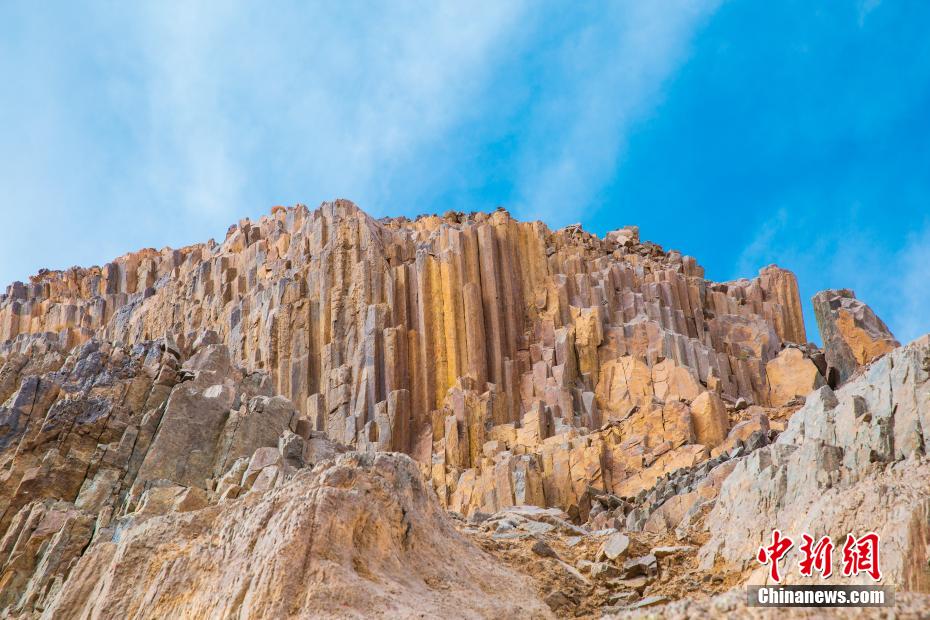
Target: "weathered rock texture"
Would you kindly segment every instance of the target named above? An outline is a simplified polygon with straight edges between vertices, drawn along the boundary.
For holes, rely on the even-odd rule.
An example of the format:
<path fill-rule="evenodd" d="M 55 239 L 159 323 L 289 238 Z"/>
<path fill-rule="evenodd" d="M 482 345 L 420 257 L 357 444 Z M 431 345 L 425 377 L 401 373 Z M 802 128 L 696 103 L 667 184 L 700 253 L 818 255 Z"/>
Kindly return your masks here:
<path fill-rule="evenodd" d="M 136 517 L 121 525 L 119 536 L 91 545 L 42 616 L 47 618 L 218 617 L 260 618 L 315 617 L 448 617 L 547 617 L 550 610 L 530 593 L 529 581 L 500 566 L 458 534 L 422 482 L 416 466 L 408 457 L 388 454 L 368 455 L 352 453 L 314 468 L 300 470 L 291 480 L 265 493 L 251 493 L 242 500 L 154 518 Z"/>
<path fill-rule="evenodd" d="M 707 523 L 713 524 L 710 539 L 700 552 L 705 566 L 710 566 L 719 558 L 745 569 L 754 565 L 753 554 L 775 526 L 786 532 L 807 532 L 816 537 L 827 535 L 842 541 L 849 532 L 878 532 L 885 552 L 881 564 L 886 583 L 907 591 L 930 592 L 927 543 L 930 539 L 930 463 L 926 458 L 930 427 L 930 337 L 925 337 L 882 358 L 835 393 L 827 386 L 820 387 L 794 416 L 776 442 L 739 461 L 723 484 Z M 786 583 L 802 581 L 796 562 L 785 563 Z M 762 566 L 754 579 L 763 580 L 767 573 Z"/>
<path fill-rule="evenodd" d="M 207 331 L 230 348 L 233 362 L 251 371 L 268 371 L 271 392 L 288 397 L 311 428 L 362 450 L 393 450 L 411 454 L 432 479 L 442 501 L 459 511 L 492 510 L 519 502 L 555 505 L 582 516 L 587 512 L 586 484 L 620 493 L 634 493 L 655 476 L 642 468 L 666 471 L 669 462 L 691 464 L 724 438 L 730 426 L 724 402 L 770 404 L 818 383 L 806 368 L 788 370 L 799 375 L 770 385 L 766 369 L 787 343 L 806 343 L 795 277 L 772 265 L 755 279 L 723 283 L 708 282 L 694 259 L 639 240 L 636 227 L 617 230 L 600 239 L 575 226 L 552 232 L 540 223 L 518 223 L 504 211 L 376 221 L 345 200 L 316 209 L 278 207 L 257 222 L 245 220 L 230 229 L 224 242 L 128 254 L 102 267 L 40 273 L 27 284 L 14 284 L 0 300 L 0 339 L 9 351 L 24 346 L 31 334 L 46 334 L 63 351 L 92 337 L 131 344 L 169 335 L 183 354 Z M 224 387 L 204 420 L 192 444 L 207 438 L 232 394 Z M 215 465 L 215 454 L 197 454 L 187 463 L 189 483 Z M 162 475 L 164 464 L 142 463 L 143 474 Z"/>
<path fill-rule="evenodd" d="M 692 592 L 721 592 L 753 576 L 757 548 L 773 528 L 833 535 L 873 530 L 883 536 L 885 581 L 903 590 L 928 591 L 930 398 L 930 340 L 899 348 L 882 322 L 847 291 L 827 291 L 814 299 L 827 351 L 808 345 L 794 275 L 771 265 L 752 280 L 710 283 L 694 259 L 640 240 L 634 226 L 597 238 L 575 225 L 558 231 L 513 220 L 506 212 L 375 220 L 344 200 L 317 209 L 274 207 L 270 216 L 231 227 L 224 242 L 128 254 L 103 267 L 42 273 L 0 295 L 0 611 L 13 617 L 547 617 L 651 605 Z"/>
<path fill-rule="evenodd" d="M 900 345 L 882 320 L 873 312 L 869 306 L 856 299 L 852 290 L 824 290 L 813 297 L 813 304 L 815 315 L 824 345 L 827 363 L 836 373 L 836 383 L 846 382 L 857 370 Z"/>
<path fill-rule="evenodd" d="M 58 342 L 36 337 L 22 353 L 11 353 L 0 370 L 5 385 L 17 386 L 0 410 L 0 605 L 5 615 L 56 618 L 275 617 L 369 617 L 371 610 L 397 617 L 421 617 L 424 613 L 473 617 L 548 615 L 548 609 L 535 596 L 514 594 L 529 590 L 524 579 L 494 562 L 455 532 L 414 462 L 407 455 L 350 453 L 310 427 L 286 398 L 271 395 L 271 380 L 264 372 L 246 373 L 231 363 L 227 349 L 208 334 L 185 361 L 169 340 L 120 347 L 90 339 L 66 355 L 57 350 Z"/>

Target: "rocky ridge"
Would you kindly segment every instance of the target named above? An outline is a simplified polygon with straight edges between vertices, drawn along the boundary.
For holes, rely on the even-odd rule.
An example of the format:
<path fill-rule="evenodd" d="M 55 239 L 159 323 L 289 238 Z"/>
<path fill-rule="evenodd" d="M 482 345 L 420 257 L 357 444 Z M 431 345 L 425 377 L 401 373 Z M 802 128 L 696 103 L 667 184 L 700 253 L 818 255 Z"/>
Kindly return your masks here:
<path fill-rule="evenodd" d="M 363 617 L 374 609 L 388 615 L 574 616 L 650 609 L 679 598 L 718 593 L 761 576 L 752 558 L 773 527 L 880 531 L 889 545 L 885 582 L 903 590 L 927 592 L 926 422 L 930 345 L 925 339 L 900 348 L 882 321 L 847 291 L 826 291 L 814 299 L 825 350 L 807 343 L 795 276 L 772 265 L 755 279 L 713 284 L 694 259 L 640 240 L 635 226 L 596 237 L 575 226 L 556 231 L 497 212 L 375 220 L 345 200 L 310 211 L 301 205 L 231 227 L 224 242 L 128 254 L 103 267 L 39 273 L 28 284 L 14 283 L 0 299 L 0 606 L 20 617 L 293 616 Z"/>
<path fill-rule="evenodd" d="M 168 335 L 184 353 L 207 331 L 229 347 L 234 362 L 251 371 L 267 371 L 273 393 L 288 397 L 313 429 L 361 450 L 393 450 L 408 453 L 420 463 L 444 503 L 460 512 L 491 511 L 517 503 L 556 506 L 584 519 L 589 508 L 585 483 L 623 495 L 653 484 L 655 471 L 694 463 L 726 438 L 730 423 L 726 403 L 770 404 L 807 393 L 821 376 L 808 356 L 780 358 L 784 345 L 806 343 L 796 282 L 791 272 L 769 266 L 755 280 L 709 283 L 694 259 L 640 240 L 635 227 L 617 230 L 600 239 L 575 226 L 552 232 L 540 223 L 518 223 L 504 211 L 376 221 L 345 200 L 316 209 L 275 207 L 271 215 L 231 227 L 224 242 L 128 254 L 102 267 L 40 273 L 27 284 L 14 283 L 0 299 L 0 339 L 11 352 L 27 346 L 34 334 L 45 334 L 65 351 L 89 338 L 132 344 Z M 619 433 L 600 428 L 616 421 L 626 429 Z"/>

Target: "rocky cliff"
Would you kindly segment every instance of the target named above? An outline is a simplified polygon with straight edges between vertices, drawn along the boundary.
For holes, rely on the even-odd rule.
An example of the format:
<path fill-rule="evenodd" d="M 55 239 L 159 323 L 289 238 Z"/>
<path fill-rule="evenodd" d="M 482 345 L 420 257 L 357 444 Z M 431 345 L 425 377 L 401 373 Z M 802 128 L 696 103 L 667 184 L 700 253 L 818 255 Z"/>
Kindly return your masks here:
<path fill-rule="evenodd" d="M 634 226 L 596 237 L 575 225 L 556 231 L 497 212 L 375 220 L 345 200 L 311 211 L 300 205 L 230 227 L 224 242 L 127 254 L 102 267 L 39 272 L 28 284 L 13 283 L 0 300 L 0 608 L 24 617 L 244 617 L 518 615 L 593 613 L 606 606 L 717 591 L 751 577 L 753 556 L 767 528 L 803 523 L 799 510 L 840 528 L 855 524 L 849 515 L 866 506 L 898 551 L 886 570 L 891 583 L 920 593 L 930 588 L 921 542 L 928 536 L 924 490 L 913 476 L 923 471 L 928 344 L 900 348 L 883 323 L 848 291 L 828 291 L 814 299 L 825 350 L 807 343 L 796 279 L 773 265 L 751 280 L 711 283 L 694 259 L 641 240 Z M 601 538 L 623 531 L 634 539 L 630 550 L 604 556 Z M 717 566 L 732 576 L 709 589 L 688 580 Z M 886 500 L 909 526 L 894 526 L 871 505 Z M 853 489 L 859 503 L 825 501 L 830 489 Z M 527 571 L 522 544 L 548 544 L 525 557 L 553 570 Z M 680 551 L 646 553 L 664 540 Z M 550 512 L 514 511 L 514 506 L 548 507 Z"/>
<path fill-rule="evenodd" d="M 796 282 L 789 272 L 770 266 L 755 279 L 719 284 L 707 281 L 696 260 L 639 240 L 636 228 L 619 229 L 600 239 L 574 226 L 554 232 L 539 223 L 518 223 L 505 212 L 376 221 L 347 201 L 337 201 L 312 212 L 303 207 L 276 208 L 270 216 L 231 227 L 224 242 L 126 255 L 100 268 L 39 273 L 28 285 L 14 284 L 0 302 L 0 337 L 9 351 L 23 350 L 37 333 L 66 350 L 91 338 L 131 344 L 166 336 L 185 354 L 200 335 L 211 330 L 245 369 L 269 373 L 273 393 L 289 398 L 313 429 L 358 448 L 410 453 L 431 476 L 441 498 L 464 512 L 524 503 L 557 505 L 585 513 L 583 487 L 571 488 L 568 480 L 584 478 L 603 488 L 623 491 L 622 480 L 641 463 L 664 457 L 689 460 L 694 444 L 712 448 L 728 431 L 724 402 L 779 403 L 795 395 L 777 371 L 772 382 L 766 369 L 787 343 L 806 343 Z M 641 441 L 624 445 L 611 432 L 590 433 L 625 418 L 638 427 Z M 691 412 L 689 404 L 707 391 L 706 406 Z M 516 476 L 529 480 L 524 489 L 514 489 Z M 662 429 L 648 428 L 651 420 L 662 420 Z"/>

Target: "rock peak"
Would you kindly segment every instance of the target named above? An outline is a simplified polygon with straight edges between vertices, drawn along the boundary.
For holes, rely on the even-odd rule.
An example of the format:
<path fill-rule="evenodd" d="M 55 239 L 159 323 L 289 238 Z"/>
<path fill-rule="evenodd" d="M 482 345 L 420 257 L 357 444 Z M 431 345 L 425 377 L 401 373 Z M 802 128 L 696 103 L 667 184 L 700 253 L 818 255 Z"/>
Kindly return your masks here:
<path fill-rule="evenodd" d="M 823 290 L 814 296 L 812 300 L 815 314 L 831 373 L 835 374 L 834 385 L 847 381 L 861 368 L 900 345 L 886 325 L 869 306 L 856 298 L 854 292 L 848 289 Z"/>
<path fill-rule="evenodd" d="M 770 264 L 752 278 L 713 283 L 694 258 L 641 239 L 637 226 L 618 228 L 599 238 L 576 224 L 559 229 L 517 220 L 505 210 L 375 219 L 349 200 L 337 199 L 312 210 L 299 204 L 235 223 L 221 241 L 128 253 L 103 266 L 43 272 L 0 295 L 0 605 L 5 615 L 78 617 L 159 615 L 309 617 L 371 614 L 498 616 L 594 615 L 622 604 L 659 605 L 683 583 L 705 583 L 709 593 L 746 580 L 760 532 L 812 510 L 837 532 L 862 522 L 894 541 L 887 567 L 890 580 L 927 589 L 924 508 L 909 500 L 923 493 L 926 418 L 927 342 L 900 349 L 885 324 L 849 291 L 823 291 L 814 300 L 826 351 L 807 343 L 797 283 L 791 272 Z M 837 499 L 837 484 L 858 491 L 887 487 L 902 526 L 891 526 L 872 502 L 864 516 Z M 683 544 L 654 544 L 671 535 Z M 719 565 L 732 572 L 714 582 Z"/>

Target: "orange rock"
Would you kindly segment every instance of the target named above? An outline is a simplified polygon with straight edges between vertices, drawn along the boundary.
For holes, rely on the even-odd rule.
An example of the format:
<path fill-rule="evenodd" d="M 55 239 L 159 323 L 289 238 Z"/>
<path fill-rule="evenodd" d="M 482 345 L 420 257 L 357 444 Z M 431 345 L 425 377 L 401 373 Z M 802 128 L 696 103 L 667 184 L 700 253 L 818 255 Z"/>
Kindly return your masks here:
<path fill-rule="evenodd" d="M 705 391 L 691 402 L 691 416 L 697 442 L 712 448 L 724 441 L 729 430 L 729 418 L 724 403 L 715 392 Z"/>
<path fill-rule="evenodd" d="M 812 361 L 804 356 L 802 350 L 792 347 L 783 350 L 777 357 L 766 364 L 766 375 L 768 380 L 770 391 L 768 402 L 773 406 L 781 406 L 786 404 L 797 397 L 801 397 L 826 384 L 824 379 Z"/>
<path fill-rule="evenodd" d="M 868 305 L 856 299 L 852 290 L 843 289 L 820 291 L 813 299 L 814 311 L 823 342 L 827 364 L 837 372 L 837 382 L 842 383 L 849 379 L 858 369 L 895 348 L 899 345 L 886 325 L 872 310 Z"/>

